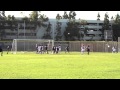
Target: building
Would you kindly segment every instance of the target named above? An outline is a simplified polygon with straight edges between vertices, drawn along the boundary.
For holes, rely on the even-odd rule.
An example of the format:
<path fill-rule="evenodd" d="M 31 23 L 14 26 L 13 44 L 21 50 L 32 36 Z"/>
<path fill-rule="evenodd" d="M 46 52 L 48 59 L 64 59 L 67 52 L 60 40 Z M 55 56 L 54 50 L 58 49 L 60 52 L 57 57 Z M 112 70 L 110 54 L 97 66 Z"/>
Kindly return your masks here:
<path fill-rule="evenodd" d="M 28 23 L 24 21 L 21 21 L 19 17 L 19 22 L 18 20 L 16 25 L 12 25 L 12 30 L 9 23 L 8 25 L 8 22 L 5 23 L 5 33 L 2 38 L 4 40 L 20 39 L 43 39 L 43 37 L 46 32 L 47 27 L 40 26 L 42 27 L 36 26 L 32 23 Z M 80 40 L 91 41 L 98 41 L 103 40 L 105 39 L 105 35 L 107 35 L 106 33 L 102 32 L 102 29 L 103 21 L 99 20 L 87 20 L 86 19 L 87 23 L 85 26 L 81 26 L 79 27 L 80 29 L 79 33 L 81 34 L 82 32 L 84 35 L 84 37 L 80 38 Z M 50 33 L 51 37 L 51 38 L 55 40 L 56 32 L 56 27 L 57 23 L 56 25 L 57 20 L 55 19 L 49 19 L 49 21 L 48 22 L 44 22 L 44 24 L 48 24 L 50 21 L 51 27 Z M 66 23 L 70 20 L 65 19 L 62 19 L 58 21 L 62 23 L 61 26 L 62 41 L 63 40 L 65 40 L 64 33 L 65 29 L 67 25 Z M 84 34 L 84 28 L 87 27 L 87 32 L 88 33 Z M 79 22 L 79 20 L 75 21 L 78 22 Z M 112 30 L 113 29 L 109 30 L 112 31 Z M 111 28 L 111 23 L 110 26 Z"/>

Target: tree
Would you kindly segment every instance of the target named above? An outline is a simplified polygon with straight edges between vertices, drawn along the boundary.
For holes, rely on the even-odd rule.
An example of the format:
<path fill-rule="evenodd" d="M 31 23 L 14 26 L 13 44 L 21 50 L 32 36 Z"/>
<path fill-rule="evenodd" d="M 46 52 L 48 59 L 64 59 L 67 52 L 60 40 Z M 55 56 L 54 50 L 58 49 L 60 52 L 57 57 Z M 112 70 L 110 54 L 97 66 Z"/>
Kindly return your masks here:
<path fill-rule="evenodd" d="M 15 19 L 14 15 L 10 16 L 12 15 L 8 15 L 7 20 L 7 21 L 10 26 L 11 31 L 12 30 L 14 25 L 17 25 L 16 19 Z"/>
<path fill-rule="evenodd" d="M 6 20 L 5 11 L 0 11 L 0 20 Z"/>
<path fill-rule="evenodd" d="M 65 19 L 69 19 L 68 16 L 67 12 L 65 11 L 64 10 L 64 15 L 62 16 L 64 20 Z"/>
<path fill-rule="evenodd" d="M 22 18 L 22 21 L 29 22 L 31 20 L 26 16 Z"/>
<path fill-rule="evenodd" d="M 42 27 L 46 27 L 46 24 L 43 23 L 46 22 L 50 19 L 45 15 L 40 13 L 40 11 L 35 11 L 31 12 L 29 19 L 30 17 L 30 21 L 33 21 L 35 25 L 35 27 L 40 26 L 38 27 L 44 26 Z"/>
<path fill-rule="evenodd" d="M 5 17 L 7 17 L 5 15 L 5 11 L 2 11 L 2 16 Z"/>
<path fill-rule="evenodd" d="M 107 12 L 106 11 L 104 18 L 104 22 L 102 27 L 102 31 L 103 35 L 104 35 L 104 31 L 106 30 L 110 30 L 109 23 L 109 17 Z M 105 36 L 102 37 L 104 38 Z"/>
<path fill-rule="evenodd" d="M 119 36 L 120 38 L 120 24 L 118 24 L 114 23 L 113 26 L 113 41 L 117 41 L 118 39 Z"/>
<path fill-rule="evenodd" d="M 10 21 L 11 21 L 11 15 L 8 15 L 7 20 Z"/>
<path fill-rule="evenodd" d="M 33 11 L 31 13 L 29 16 L 28 19 L 27 18 L 24 18 L 25 19 L 28 20 L 28 23 L 31 23 L 34 24 L 35 29 L 34 30 L 36 30 L 37 27 L 41 28 L 40 27 L 43 27 L 46 28 L 46 31 L 44 35 L 43 38 L 48 38 L 51 37 L 50 34 L 49 30 L 51 29 L 51 26 L 50 23 L 46 24 L 45 22 L 47 22 L 50 19 L 45 15 L 44 14 L 41 14 L 41 12 L 40 11 Z M 29 21 L 31 21 L 29 22 Z M 47 28 L 46 27 L 47 27 Z"/>
<path fill-rule="evenodd" d="M 61 17 L 59 14 L 57 14 L 56 19 L 58 20 L 62 19 L 62 15 Z"/>
<path fill-rule="evenodd" d="M 80 25 L 82 25 L 84 27 L 87 23 L 87 21 L 82 19 L 80 21 Z"/>
<path fill-rule="evenodd" d="M 120 15 L 118 14 L 117 14 L 114 21 L 117 25 L 118 24 L 120 23 Z"/>
<path fill-rule="evenodd" d="M 67 26 L 64 32 L 65 40 L 69 40 L 67 41 L 74 40 L 72 41 L 77 40 L 79 40 L 80 36 L 79 29 L 80 31 L 79 26 L 80 23 L 78 21 L 77 23 L 75 19 L 76 13 L 74 11 L 70 11 L 68 16 L 69 20 L 67 23 Z M 65 18 L 65 15 L 64 16 Z"/>
<path fill-rule="evenodd" d="M 10 15 L 9 15 L 5 18 L 7 18 L 6 21 L 9 26 L 7 27 L 12 31 L 18 31 L 17 30 L 17 26 L 18 26 L 17 22 L 18 23 L 16 20 L 16 19 L 13 14 L 12 16 Z M 14 32 L 16 36 L 17 35 L 18 37 L 18 33 L 16 32 L 17 33 Z M 11 35 L 11 37 L 13 32 L 11 32 L 10 35 Z"/>
<path fill-rule="evenodd" d="M 59 20 L 63 18 L 61 17 L 58 13 L 56 17 L 57 20 L 56 24 L 57 22 L 56 27 L 56 36 L 55 37 L 57 41 L 60 41 L 62 38 L 61 30 L 61 26 L 62 24 Z"/>
<path fill-rule="evenodd" d="M 5 37 L 5 25 L 4 21 L 2 22 L 0 22 L 0 40 L 4 39 L 2 38 Z"/>
<path fill-rule="evenodd" d="M 43 22 L 47 22 L 49 19 L 46 15 L 42 14 L 40 14 L 39 17 L 40 21 Z"/>
<path fill-rule="evenodd" d="M 109 18 L 108 13 L 105 13 L 104 21 L 103 28 L 105 30 L 109 30 L 110 29 L 109 26 Z"/>
<path fill-rule="evenodd" d="M 113 20 L 114 19 L 112 15 L 111 20 Z"/>
<path fill-rule="evenodd" d="M 63 19 L 69 19 L 69 22 L 67 22 L 67 26 L 65 32 L 64 30 L 64 35 L 66 40 L 79 40 L 80 35 L 79 32 L 79 26 L 78 28 L 79 24 L 78 21 L 77 23 L 75 19 L 76 15 L 75 11 L 70 11 L 68 15 L 66 11 L 65 10 L 63 17 Z"/>
<path fill-rule="evenodd" d="M 71 19 L 75 19 L 76 13 L 74 11 L 70 11 L 69 14 L 68 18 L 71 20 Z"/>
<path fill-rule="evenodd" d="M 118 40 L 118 37 L 120 37 L 120 15 L 118 13 L 115 17 L 115 19 L 113 19 L 112 30 L 113 28 L 113 40 L 116 41 Z"/>
<path fill-rule="evenodd" d="M 5 15 L 5 11 L 1 11 L 0 14 L 0 40 L 4 39 L 2 38 L 5 37 L 5 18 L 6 20 Z"/>
<path fill-rule="evenodd" d="M 97 19 L 98 20 L 100 20 L 100 14 L 98 12 Z"/>
<path fill-rule="evenodd" d="M 33 21 L 38 21 L 38 17 L 39 17 L 38 11 L 32 11 L 30 15 L 30 20 Z"/>
<path fill-rule="evenodd" d="M 45 39 L 51 39 L 51 34 L 50 36 L 51 30 L 51 25 L 49 21 L 46 31 L 46 34 L 45 32 L 42 38 Z"/>
<path fill-rule="evenodd" d="M 80 27 L 80 38 L 86 37 L 85 36 L 87 33 L 88 28 L 84 26 L 87 24 L 87 21 L 82 19 L 79 19 L 79 24 L 80 22 L 79 26 L 83 28 L 83 31 Z"/>

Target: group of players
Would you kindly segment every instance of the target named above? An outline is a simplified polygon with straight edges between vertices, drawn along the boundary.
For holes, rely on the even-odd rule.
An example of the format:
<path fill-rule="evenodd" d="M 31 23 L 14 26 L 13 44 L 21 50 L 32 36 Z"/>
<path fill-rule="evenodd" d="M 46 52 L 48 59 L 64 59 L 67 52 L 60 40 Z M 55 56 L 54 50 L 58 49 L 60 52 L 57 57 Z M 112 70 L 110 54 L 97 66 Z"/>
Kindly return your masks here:
<path fill-rule="evenodd" d="M 36 43 L 36 53 L 40 54 L 38 53 L 42 54 L 46 53 L 49 54 L 48 51 L 48 45 L 42 46 L 44 45 L 37 45 Z M 59 54 L 57 53 L 61 52 L 61 45 L 57 45 L 59 46 L 53 46 L 52 49 L 52 54 Z M 90 47 L 88 44 L 87 48 L 85 45 L 82 45 L 81 48 L 81 54 L 83 55 L 86 50 L 87 52 L 88 56 L 90 52 Z M 65 47 L 65 53 L 68 52 L 69 54 L 69 45 Z M 113 45 L 112 49 L 112 53 L 116 52 L 116 49 Z M 3 56 L 3 50 L 1 46 L 0 47 L 1 56 Z M 7 55 L 10 50 L 10 46 L 7 46 Z"/>
<path fill-rule="evenodd" d="M 90 48 L 89 44 L 86 48 L 85 45 L 82 45 L 81 48 L 81 54 L 83 55 L 85 51 L 86 50 L 89 56 Z M 112 53 L 117 53 L 116 48 L 114 45 L 112 48 Z"/>
<path fill-rule="evenodd" d="M 90 46 L 88 44 L 87 48 L 84 44 L 81 46 L 81 54 L 83 55 L 86 49 L 88 56 L 90 51 Z"/>
<path fill-rule="evenodd" d="M 47 53 L 48 55 L 48 45 L 42 46 L 44 45 L 37 45 L 36 43 L 36 53 L 41 53 L 42 54 Z"/>
<path fill-rule="evenodd" d="M 36 53 L 40 54 L 44 54 L 45 53 L 49 54 L 48 51 L 48 45 L 42 46 L 44 45 L 37 45 L 36 43 Z M 58 52 L 61 52 L 61 46 L 59 45 L 57 46 L 53 46 L 52 49 L 52 54 L 58 54 Z M 87 48 L 88 56 L 90 51 L 90 47 L 89 44 L 86 48 L 83 44 L 81 47 L 81 54 L 85 54 L 84 53 Z M 69 49 L 69 45 L 65 47 L 65 53 L 67 53 L 68 52 L 69 54 Z M 1 56 L 3 56 L 3 51 L 1 45 L 0 48 Z M 10 47 L 8 45 L 7 48 L 7 55 L 10 50 Z"/>
<path fill-rule="evenodd" d="M 48 45 L 42 46 L 44 45 L 37 45 L 36 43 L 36 53 L 40 54 L 44 54 L 45 53 L 49 54 L 48 51 Z M 52 54 L 59 54 L 57 53 L 61 52 L 61 45 L 57 45 L 59 46 L 53 46 L 52 49 Z M 69 46 L 66 46 L 65 49 L 65 53 L 68 52 L 69 54 Z"/>
<path fill-rule="evenodd" d="M 38 53 L 42 54 L 47 53 L 48 55 L 48 46 L 47 45 L 43 46 L 44 45 L 37 45 L 36 43 L 36 53 Z M 90 52 L 90 46 L 88 44 L 87 48 L 85 45 L 82 45 L 81 48 L 81 54 L 83 55 L 86 50 L 87 52 L 88 56 Z M 59 45 L 57 46 L 53 46 L 52 49 L 52 54 L 58 54 L 58 52 L 61 52 L 61 46 Z M 65 53 L 68 52 L 69 54 L 69 45 L 65 47 Z"/>

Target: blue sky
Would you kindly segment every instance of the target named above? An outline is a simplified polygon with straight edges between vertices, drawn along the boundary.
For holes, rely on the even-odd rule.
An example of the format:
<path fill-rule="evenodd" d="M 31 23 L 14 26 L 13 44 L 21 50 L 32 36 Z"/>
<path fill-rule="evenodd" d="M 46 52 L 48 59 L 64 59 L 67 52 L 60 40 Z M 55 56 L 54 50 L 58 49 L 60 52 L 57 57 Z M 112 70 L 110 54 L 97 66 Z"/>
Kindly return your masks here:
<path fill-rule="evenodd" d="M 120 11 L 79 11 L 75 11 L 77 15 L 76 18 L 77 19 L 81 18 L 79 19 L 91 20 L 96 20 L 97 18 L 98 12 L 99 12 L 101 17 L 99 18 L 102 20 L 104 20 L 104 16 L 106 12 L 108 13 L 110 20 L 113 15 L 114 18 L 117 13 L 120 14 Z M 17 17 L 30 16 L 28 15 L 32 12 L 30 11 L 6 11 L 6 15 L 15 15 L 13 16 Z M 46 15 L 48 17 L 54 19 L 58 13 L 61 15 L 65 14 L 64 13 L 64 11 L 41 11 L 41 13 Z M 23 12 L 23 14 L 20 13 Z M 67 12 L 69 12 L 68 10 Z"/>

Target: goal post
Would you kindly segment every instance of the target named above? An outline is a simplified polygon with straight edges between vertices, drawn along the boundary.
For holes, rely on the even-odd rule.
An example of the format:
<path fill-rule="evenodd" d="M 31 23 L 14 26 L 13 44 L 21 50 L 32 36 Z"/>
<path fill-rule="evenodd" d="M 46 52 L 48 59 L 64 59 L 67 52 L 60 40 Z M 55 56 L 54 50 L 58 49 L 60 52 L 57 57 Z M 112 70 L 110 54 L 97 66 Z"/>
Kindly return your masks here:
<path fill-rule="evenodd" d="M 12 50 L 11 48 L 12 53 L 16 53 L 15 54 L 18 52 L 32 52 L 36 51 L 36 43 L 38 47 L 38 45 L 43 45 L 43 46 L 47 45 L 48 46 L 48 50 L 51 51 L 53 46 L 54 46 L 54 40 L 48 39 L 13 39 L 12 46 Z"/>

